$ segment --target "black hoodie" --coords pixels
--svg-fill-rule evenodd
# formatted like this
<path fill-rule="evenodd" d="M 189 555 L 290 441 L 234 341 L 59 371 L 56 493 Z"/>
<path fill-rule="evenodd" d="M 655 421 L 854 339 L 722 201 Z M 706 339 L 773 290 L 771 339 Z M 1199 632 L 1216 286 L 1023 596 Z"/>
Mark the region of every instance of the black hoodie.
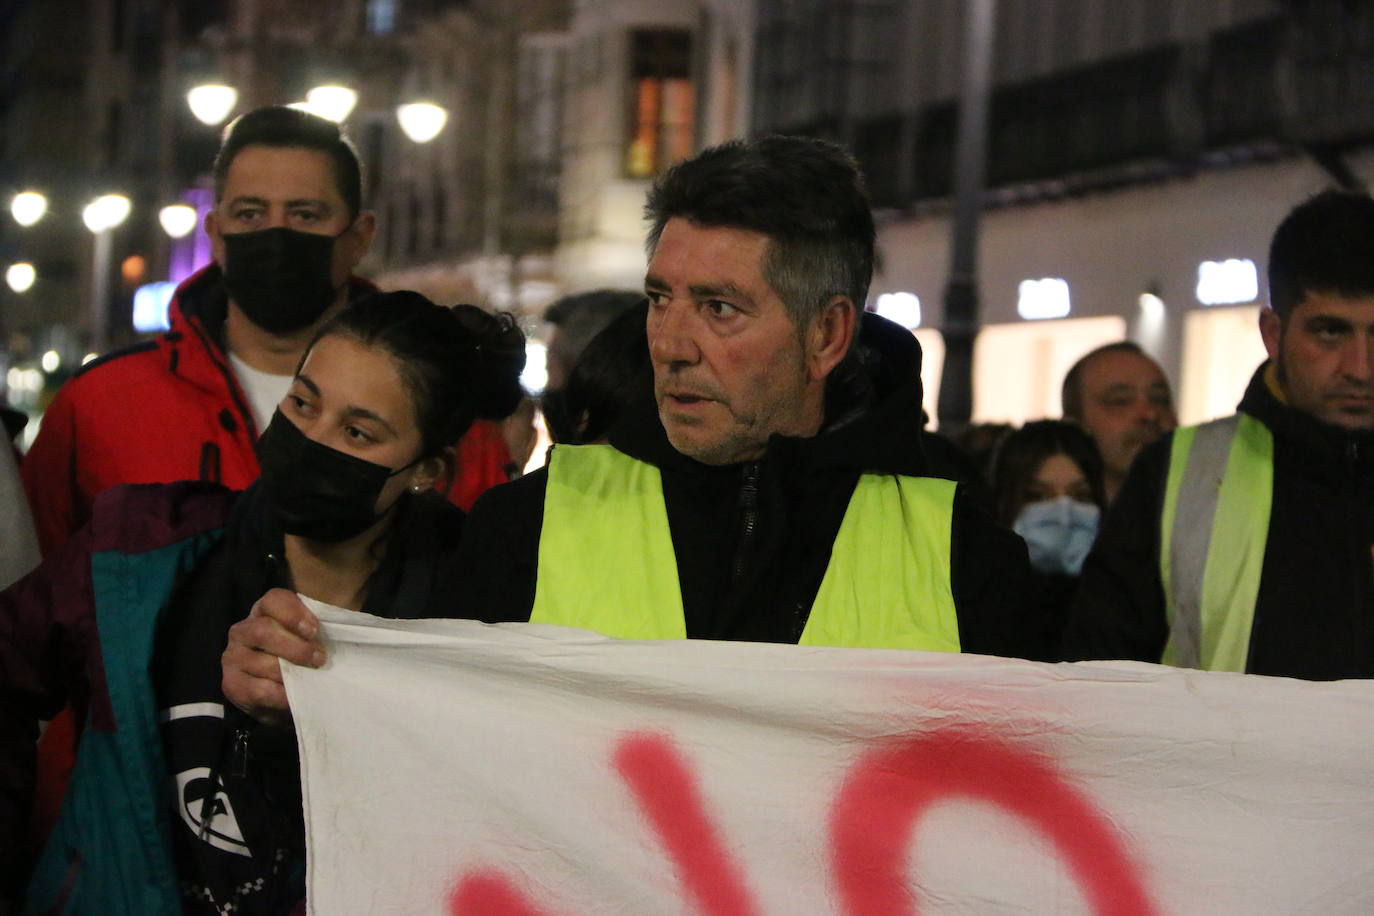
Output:
<path fill-rule="evenodd" d="M 179 583 L 162 618 L 150 669 L 161 711 L 164 757 L 178 791 L 169 796 L 179 816 L 171 819 L 172 845 L 186 913 L 284 913 L 304 896 L 304 826 L 294 731 L 259 725 L 228 702 L 222 694 L 220 660 L 230 626 L 246 616 L 254 603 L 269 588 L 290 585 L 285 573 L 283 536 L 272 517 L 260 484 L 245 491 L 234 506 L 223 538 Z M 463 521 L 462 512 L 435 493 L 404 497 L 398 506 L 387 551 L 369 580 L 363 610 L 381 617 L 452 617 L 454 593 L 450 572 Z"/>
<path fill-rule="evenodd" d="M 829 379 L 825 428 L 811 439 L 773 435 L 763 459 L 725 466 L 707 466 L 675 451 L 665 435 L 650 391 L 645 389 L 611 430 L 609 440 L 618 450 L 660 468 L 689 638 L 795 643 L 799 638 L 829 562 L 832 545 L 860 473 L 871 472 L 919 476 L 928 472 L 921 444 L 920 347 L 909 332 L 875 315 L 865 314 L 854 353 Z M 1025 610 L 1029 573 L 1024 544 L 964 498 L 961 486 L 954 503 L 952 583 L 964 652 L 1028 657 L 1044 650 L 1031 644 Z M 469 516 L 459 559 L 470 615 L 492 622 L 527 620 L 533 606 L 546 470 L 485 493 Z"/>
<path fill-rule="evenodd" d="M 1325 424 L 1279 400 L 1268 362 L 1254 374 L 1238 409 L 1265 424 L 1274 437 L 1274 482 L 1272 508 L 1247 665 L 1247 672 L 1318 680 L 1374 677 L 1374 490 L 1374 435 Z M 1061 654 L 1068 659 L 1129 659 L 1158 662 L 1167 639 L 1165 596 L 1159 573 L 1159 532 L 1170 451 L 1170 436 L 1142 450 L 1106 519 L 1093 552 L 1088 559 Z"/>

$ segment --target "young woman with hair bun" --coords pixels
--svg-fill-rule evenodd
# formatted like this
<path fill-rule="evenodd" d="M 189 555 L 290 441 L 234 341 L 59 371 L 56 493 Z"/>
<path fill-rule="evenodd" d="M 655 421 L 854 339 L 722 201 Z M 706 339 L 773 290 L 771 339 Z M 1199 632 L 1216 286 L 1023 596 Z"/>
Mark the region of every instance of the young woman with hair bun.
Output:
<path fill-rule="evenodd" d="M 0 860 L 8 869 L 0 896 L 0 912 L 25 895 L 22 851 L 35 725 L 71 700 L 88 712 L 76 764 L 57 825 L 27 882 L 26 909 L 107 912 L 284 913 L 303 898 L 304 860 L 297 762 L 288 718 L 262 725 L 225 700 L 220 663 L 228 631 L 269 588 L 282 587 L 342 607 L 389 617 L 453 616 L 460 612 L 461 583 L 449 581 L 464 516 L 432 487 L 452 466 L 452 446 L 476 417 L 501 418 L 519 401 L 525 339 L 508 316 L 494 316 L 472 306 L 440 307 L 413 291 L 373 295 L 346 308 L 321 329 L 301 360 L 291 387 L 258 444 L 263 476 L 241 494 L 202 483 L 117 487 L 98 498 L 91 523 L 59 552 L 0 596 Z"/>

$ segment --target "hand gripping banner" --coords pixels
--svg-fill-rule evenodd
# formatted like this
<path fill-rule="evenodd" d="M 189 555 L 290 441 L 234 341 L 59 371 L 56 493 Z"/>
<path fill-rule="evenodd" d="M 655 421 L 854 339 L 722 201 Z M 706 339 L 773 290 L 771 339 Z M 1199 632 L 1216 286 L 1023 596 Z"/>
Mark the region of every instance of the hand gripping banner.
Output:
<path fill-rule="evenodd" d="M 321 607 L 330 660 L 320 671 L 283 666 L 299 738 L 305 794 L 310 912 L 520 916 L 616 913 L 757 916 L 769 914 L 1071 913 L 1075 914 L 1374 913 L 1374 682 L 1317 683 L 1123 663 L 1040 664 L 976 656 L 692 641 L 621 643 L 576 630 L 454 621 L 388 621 Z"/>

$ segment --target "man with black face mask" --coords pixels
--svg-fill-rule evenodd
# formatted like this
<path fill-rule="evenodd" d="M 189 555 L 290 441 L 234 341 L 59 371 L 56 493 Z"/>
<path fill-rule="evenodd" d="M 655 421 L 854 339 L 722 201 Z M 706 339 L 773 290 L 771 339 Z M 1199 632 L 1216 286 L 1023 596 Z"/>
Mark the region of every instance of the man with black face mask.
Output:
<path fill-rule="evenodd" d="M 89 519 L 96 495 L 116 484 L 205 480 L 241 490 L 259 476 L 255 443 L 288 387 L 303 350 L 319 326 L 350 300 L 375 288 L 352 274 L 372 242 L 376 218 L 362 208 L 361 168 L 355 150 L 334 122 L 284 106 L 252 110 L 229 124 L 213 166 L 216 205 L 205 221 L 215 261 L 181 283 L 169 310 L 170 330 L 157 338 L 91 362 L 59 391 L 21 468 L 43 554 L 51 555 Z M 65 712 L 50 725 L 40 745 L 36 820 L 41 834 L 54 818 L 74 744 L 72 716 Z"/>
<path fill-rule="evenodd" d="M 334 122 L 286 107 L 268 107 L 244 114 L 228 127 L 213 167 L 217 204 L 205 220 L 215 261 L 182 283 L 170 308 L 171 330 L 154 340 L 108 355 L 88 365 L 60 391 L 22 468 L 43 552 L 50 553 L 87 520 L 95 495 L 114 484 L 201 479 L 240 489 L 257 477 L 259 468 L 253 445 L 287 388 L 302 351 L 321 323 L 351 299 L 374 288 L 351 274 L 372 244 L 376 217 L 362 208 L 361 170 L 355 150 Z"/>

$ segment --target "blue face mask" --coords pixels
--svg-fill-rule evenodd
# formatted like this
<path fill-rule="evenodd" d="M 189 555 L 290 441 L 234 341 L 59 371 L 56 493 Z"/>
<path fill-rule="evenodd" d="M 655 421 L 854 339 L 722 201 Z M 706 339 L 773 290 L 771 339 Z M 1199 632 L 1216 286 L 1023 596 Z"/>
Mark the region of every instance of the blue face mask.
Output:
<path fill-rule="evenodd" d="M 1024 506 L 1014 523 L 1013 530 L 1026 541 L 1032 566 L 1043 573 L 1078 576 L 1096 537 L 1101 513 L 1097 506 L 1064 496 L 1053 500 L 1031 503 Z"/>

